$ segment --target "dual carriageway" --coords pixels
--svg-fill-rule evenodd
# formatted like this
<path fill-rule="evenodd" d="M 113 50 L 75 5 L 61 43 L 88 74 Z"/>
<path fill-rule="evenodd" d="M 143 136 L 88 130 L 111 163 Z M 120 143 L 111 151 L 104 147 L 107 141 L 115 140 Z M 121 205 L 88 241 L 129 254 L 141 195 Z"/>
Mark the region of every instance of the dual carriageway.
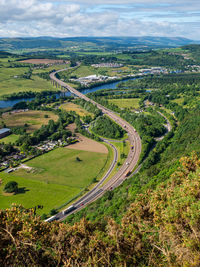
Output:
<path fill-rule="evenodd" d="M 91 99 L 72 87 L 66 83 L 58 79 L 56 76 L 57 73 L 67 69 L 63 69 L 58 71 L 50 73 L 50 77 L 53 82 L 58 84 L 62 87 L 66 89 L 73 94 L 97 106 L 97 108 L 101 110 L 103 114 L 105 114 L 118 124 L 128 133 L 128 137 L 130 144 L 131 148 L 127 157 L 125 161 L 121 167 L 113 177 L 106 182 L 105 182 L 117 162 L 117 155 L 115 150 L 115 157 L 109 169 L 102 179 L 98 183 L 95 187 L 65 210 L 60 212 L 54 216 L 45 221 L 59 220 L 60 221 L 65 219 L 68 215 L 73 213 L 81 209 L 90 203 L 101 197 L 104 193 L 117 187 L 132 173 L 136 166 L 138 162 L 140 156 L 141 150 L 141 140 L 139 135 L 136 131 L 133 126 L 126 121 L 119 117 L 117 114 L 96 102 Z M 116 149 L 114 146 L 111 148 Z"/>

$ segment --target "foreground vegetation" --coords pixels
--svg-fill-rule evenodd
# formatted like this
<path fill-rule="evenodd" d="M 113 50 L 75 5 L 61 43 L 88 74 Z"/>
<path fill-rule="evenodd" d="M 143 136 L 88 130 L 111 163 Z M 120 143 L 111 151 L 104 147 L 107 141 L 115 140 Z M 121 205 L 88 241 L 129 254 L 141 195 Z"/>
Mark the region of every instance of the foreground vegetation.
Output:
<path fill-rule="evenodd" d="M 132 265 L 137 266 L 198 266 L 200 259 L 199 237 L 200 233 L 199 227 L 200 219 L 199 211 L 200 205 L 199 197 L 200 187 L 200 161 L 194 154 L 192 157 L 182 158 L 180 161 L 180 166 L 171 176 L 168 182 L 160 185 L 157 189 L 148 191 L 138 196 L 122 219 L 121 226 L 111 219 L 105 220 L 103 224 L 99 222 L 93 223 L 84 219 L 72 226 L 66 224 L 54 222 L 52 224 L 41 221 L 39 217 L 35 217 L 32 210 L 26 210 L 20 206 L 14 206 L 8 210 L 0 212 L 0 227 L 1 245 L 4 249 L 0 253 L 0 261 L 1 265 L 57 265 L 76 265 L 87 266 L 91 265 L 112 266 Z"/>

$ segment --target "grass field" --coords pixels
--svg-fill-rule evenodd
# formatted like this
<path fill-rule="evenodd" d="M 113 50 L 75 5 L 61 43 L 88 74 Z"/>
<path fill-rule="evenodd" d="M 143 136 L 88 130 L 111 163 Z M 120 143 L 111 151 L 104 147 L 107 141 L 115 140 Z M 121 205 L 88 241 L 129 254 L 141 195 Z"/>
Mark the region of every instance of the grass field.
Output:
<path fill-rule="evenodd" d="M 35 111 L 30 110 L 30 111 L 18 113 L 8 113 L 2 116 L 2 119 L 0 119 L 0 124 L 5 123 L 8 128 L 10 127 L 10 128 L 18 126 L 19 127 L 24 126 L 25 122 L 27 125 L 28 123 L 27 132 L 32 132 L 37 129 L 38 129 L 44 124 L 48 124 L 48 122 L 51 118 L 52 119 L 57 122 L 58 116 L 53 113 L 54 112 L 46 111 Z M 44 118 L 45 115 L 48 115 L 48 118 Z"/>
<path fill-rule="evenodd" d="M 118 106 L 120 108 L 128 108 L 137 109 L 139 108 L 139 104 L 140 98 L 133 98 L 129 99 L 110 99 L 108 100 L 109 102 L 114 104 Z"/>
<path fill-rule="evenodd" d="M 93 117 L 93 114 L 88 112 L 84 109 L 82 108 L 78 105 L 71 102 L 67 102 L 69 103 L 65 103 L 60 106 L 60 108 L 66 110 L 67 112 L 71 111 L 75 111 L 78 115 L 82 117 L 82 116 L 86 116 L 89 115 Z"/>
<path fill-rule="evenodd" d="M 15 142 L 19 137 L 19 135 L 12 134 L 8 136 L 1 139 L 0 138 L 0 142 L 4 142 L 6 144 L 11 143 L 11 144 L 15 143 Z"/>
<path fill-rule="evenodd" d="M 75 70 L 71 72 L 71 74 L 76 75 L 78 77 L 83 77 L 95 74 L 98 74 L 98 71 L 94 69 L 96 68 L 89 66 L 81 66 L 75 69 Z"/>
<path fill-rule="evenodd" d="M 173 102 L 181 105 L 184 101 L 184 98 L 182 96 L 181 98 L 175 99 L 170 102 Z"/>
<path fill-rule="evenodd" d="M 69 64 L 60 64 L 62 65 L 58 64 L 60 65 L 54 65 L 47 68 L 41 69 L 35 69 L 33 70 L 33 74 L 47 72 L 49 72 L 53 70 L 58 70 L 63 69 L 69 67 Z"/>
<path fill-rule="evenodd" d="M 26 72 L 28 72 L 29 68 L 0 68 L 0 98 L 2 95 L 25 91 L 35 91 L 39 92 L 43 90 L 56 90 L 56 88 L 52 85 L 50 81 L 45 80 L 37 76 L 33 75 L 31 79 L 27 79 L 20 77 Z"/>
<path fill-rule="evenodd" d="M 107 155 L 103 153 L 99 153 L 73 150 L 65 148 L 59 148 L 55 150 L 34 159 L 26 163 L 28 166 L 33 168 L 33 170 L 28 172 L 26 170 L 22 169 L 10 174 L 0 173 L 0 177 L 3 181 L 3 183 L 0 187 L 0 208 L 7 208 L 13 203 L 19 203 L 28 208 L 37 205 L 43 205 L 44 209 L 39 214 L 48 213 L 52 208 L 56 208 L 66 202 L 79 193 L 87 186 L 88 186 L 95 177 L 100 173 L 102 168 L 105 164 L 107 157 Z M 3 188 L 6 183 L 12 180 L 18 182 L 20 188 L 25 188 L 26 192 L 20 194 L 9 196 L 4 196 L 2 193 Z M 79 157 L 82 161 L 77 161 L 75 157 Z"/>

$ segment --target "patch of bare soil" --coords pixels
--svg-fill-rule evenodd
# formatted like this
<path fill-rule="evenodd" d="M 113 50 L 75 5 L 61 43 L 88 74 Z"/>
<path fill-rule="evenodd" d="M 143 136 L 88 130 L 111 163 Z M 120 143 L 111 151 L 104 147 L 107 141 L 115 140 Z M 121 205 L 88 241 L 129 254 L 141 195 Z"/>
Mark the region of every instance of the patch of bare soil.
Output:
<path fill-rule="evenodd" d="M 30 59 L 21 61 L 19 61 L 23 63 L 38 64 L 55 64 L 60 63 L 58 64 L 63 63 L 65 62 L 64 60 L 60 60 L 46 59 Z"/>
<path fill-rule="evenodd" d="M 69 124 L 66 128 L 72 132 L 73 133 L 74 133 L 76 128 L 76 124 L 74 123 L 70 123 L 72 124 Z"/>
<path fill-rule="evenodd" d="M 20 169 L 24 169 L 28 171 L 30 171 L 34 168 L 28 166 L 25 164 L 21 164 L 18 168 L 18 169 L 22 168 Z"/>
<path fill-rule="evenodd" d="M 86 137 L 79 134 L 77 134 L 77 138 L 79 142 L 75 143 L 68 146 L 66 148 L 78 150 L 91 151 L 91 152 L 106 153 L 107 155 L 108 151 L 108 150 L 106 146 L 100 143 Z"/>
<path fill-rule="evenodd" d="M 5 196 L 10 196 L 15 195 L 14 191 L 13 193 L 9 193 L 3 192 L 2 195 Z"/>

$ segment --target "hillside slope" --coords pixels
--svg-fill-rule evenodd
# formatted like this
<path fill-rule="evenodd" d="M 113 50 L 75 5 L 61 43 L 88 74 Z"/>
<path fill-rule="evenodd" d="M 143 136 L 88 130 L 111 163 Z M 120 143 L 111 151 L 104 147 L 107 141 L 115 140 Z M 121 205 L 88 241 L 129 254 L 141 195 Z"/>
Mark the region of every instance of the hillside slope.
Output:
<path fill-rule="evenodd" d="M 48 266 L 125 266 L 129 265 L 134 266 L 197 266 L 200 261 L 200 212 L 200 160 L 195 154 L 190 157 L 184 157 L 180 159 L 180 165 L 173 173 L 168 181 L 163 183 L 154 190 L 149 190 L 138 196 L 122 219 L 121 225 L 110 219 L 105 220 L 104 223 L 92 223 L 84 219 L 72 226 L 62 223 L 46 223 L 34 216 L 33 211 L 28 211 L 21 207 L 14 206 L 10 209 L 0 212 L 0 246 L 4 249 L 0 251 L 0 265 L 3 266 L 31 266 L 35 265 Z"/>
<path fill-rule="evenodd" d="M 146 46 L 151 47 L 175 47 L 184 45 L 188 45 L 194 43 L 194 41 L 184 38 L 178 37 L 174 38 L 166 37 L 153 37 L 145 36 L 143 37 L 79 37 L 57 38 L 50 37 L 20 38 L 0 38 L 0 50 L 8 51 L 28 49 L 51 49 L 68 48 L 72 46 L 78 46 L 91 48 L 91 46 L 99 48 L 100 47 L 105 47 L 110 50 L 121 48 L 125 49 L 126 48 L 141 46 L 140 47 Z"/>

